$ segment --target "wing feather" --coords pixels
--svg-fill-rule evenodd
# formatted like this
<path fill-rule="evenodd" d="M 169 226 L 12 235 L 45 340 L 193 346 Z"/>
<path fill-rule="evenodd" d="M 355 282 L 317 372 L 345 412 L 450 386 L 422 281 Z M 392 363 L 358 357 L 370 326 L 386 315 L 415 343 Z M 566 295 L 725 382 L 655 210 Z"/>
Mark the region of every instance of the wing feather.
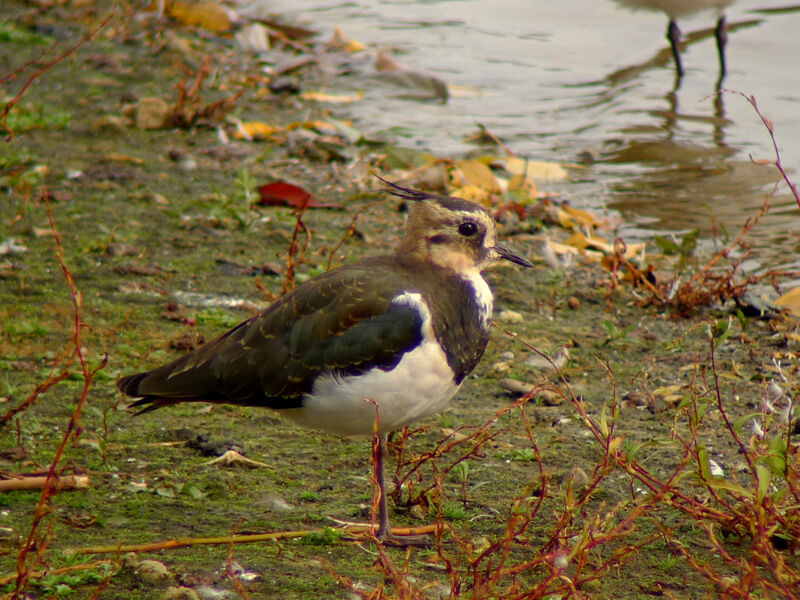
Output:
<path fill-rule="evenodd" d="M 245 321 L 216 339 L 166 365 L 118 380 L 118 388 L 128 395 L 141 398 L 133 406 L 145 406 L 147 410 L 178 402 L 203 401 L 284 408 L 302 406 L 302 396 L 310 390 L 316 377 L 325 371 L 345 375 L 360 374 L 376 366 L 388 370 L 395 366 L 406 352 L 417 345 L 422 337 L 422 317 L 415 308 L 392 303 L 392 298 L 403 291 L 397 289 L 391 268 L 370 271 L 368 276 L 357 269 L 342 268 L 312 280 L 285 296 L 265 311 Z"/>

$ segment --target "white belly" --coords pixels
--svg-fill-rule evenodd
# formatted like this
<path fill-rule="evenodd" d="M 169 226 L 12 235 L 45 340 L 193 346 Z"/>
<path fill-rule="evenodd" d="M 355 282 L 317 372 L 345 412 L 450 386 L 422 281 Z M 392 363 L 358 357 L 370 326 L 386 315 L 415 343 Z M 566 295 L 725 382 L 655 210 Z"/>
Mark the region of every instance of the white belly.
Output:
<path fill-rule="evenodd" d="M 709 10 L 714 9 L 720 14 L 728 5 L 732 4 L 734 0 L 614 0 L 619 4 L 635 10 L 659 10 L 664 12 L 674 19 L 681 17 L 686 17 L 704 10 Z"/>
<path fill-rule="evenodd" d="M 372 435 L 376 418 L 376 405 L 366 399 L 377 404 L 381 433 L 389 432 L 441 411 L 458 390 L 444 352 L 437 341 L 432 327 L 430 312 L 418 293 L 405 293 L 395 298 L 392 302 L 410 306 L 418 310 L 423 319 L 421 328 L 422 340 L 420 346 L 404 354 L 396 367 L 390 371 L 374 368 L 361 375 L 350 376 L 322 375 L 315 381 L 311 393 L 304 396 L 302 408 L 280 411 L 302 425 L 342 435 Z"/>
<path fill-rule="evenodd" d="M 375 368 L 362 375 L 341 377 L 326 374 L 317 380 L 310 395 L 304 397 L 304 407 L 281 412 L 302 425 L 327 431 L 341 435 L 367 435 L 372 434 L 376 416 L 376 406 L 366 399 L 375 401 L 380 417 L 380 432 L 384 433 L 403 427 L 427 416 L 441 411 L 458 390 L 443 352 L 436 342 L 427 341 L 414 350 L 405 354 L 396 368 L 388 372 Z"/>

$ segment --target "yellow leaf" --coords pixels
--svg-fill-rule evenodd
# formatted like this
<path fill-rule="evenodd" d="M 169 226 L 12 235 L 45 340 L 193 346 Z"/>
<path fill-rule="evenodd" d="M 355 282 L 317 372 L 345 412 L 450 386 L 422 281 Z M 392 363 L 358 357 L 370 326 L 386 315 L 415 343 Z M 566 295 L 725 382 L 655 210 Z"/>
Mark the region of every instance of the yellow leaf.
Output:
<path fill-rule="evenodd" d="M 607 254 L 613 254 L 614 249 L 613 244 L 609 243 L 605 239 L 593 236 L 587 236 L 586 239 L 587 245 L 594 248 L 599 250 Z"/>
<path fill-rule="evenodd" d="M 167 14 L 171 17 L 187 25 L 199 26 L 214 32 L 226 31 L 232 29 L 232 11 L 214 2 L 209 1 L 194 3 L 177 0 L 170 5 L 167 10 Z"/>
<path fill-rule="evenodd" d="M 516 157 L 504 158 L 505 162 L 505 169 L 514 174 L 524 174 L 535 179 L 553 182 L 554 181 L 561 181 L 568 178 L 568 174 L 560 164 L 551 162 L 535 161 L 529 161 Z"/>
<path fill-rule="evenodd" d="M 456 165 L 463 176 L 470 184 L 477 186 L 489 193 L 496 194 L 501 193 L 500 187 L 497 182 L 490 168 L 485 164 L 476 160 L 458 160 Z"/>
<path fill-rule="evenodd" d="M 321 134 L 326 135 L 332 136 L 337 135 L 339 131 L 337 127 L 332 123 L 320 120 L 316 120 L 310 123 L 314 124 L 311 128 L 315 130 Z"/>
<path fill-rule="evenodd" d="M 623 443 L 625 439 L 621 436 L 617 436 L 610 441 L 608 448 L 609 453 L 615 453 Z"/>
<path fill-rule="evenodd" d="M 598 225 L 598 220 L 592 214 L 587 211 L 579 209 L 566 205 L 562 207 L 566 213 L 575 219 L 579 224 L 591 227 Z"/>
<path fill-rule="evenodd" d="M 364 97 L 364 92 L 360 91 L 354 95 L 336 95 L 319 92 L 310 91 L 308 92 L 304 92 L 299 96 L 303 99 L 313 101 L 331 103 L 351 103 L 360 100 Z"/>
<path fill-rule="evenodd" d="M 564 243 L 582 250 L 588 248 L 593 248 L 602 252 L 608 255 L 614 254 L 614 245 L 603 238 L 595 236 L 586 236 L 583 232 L 577 231 Z M 627 245 L 624 257 L 629 259 L 637 256 L 644 250 L 644 243 L 637 244 L 631 244 Z"/>
<path fill-rule="evenodd" d="M 656 396 L 661 396 L 663 397 L 672 396 L 676 394 L 682 390 L 682 385 L 670 385 L 666 386 L 659 387 L 653 390 L 653 394 Z"/>
<path fill-rule="evenodd" d="M 775 303 L 777 306 L 788 309 L 792 315 L 800 317 L 800 286 L 791 290 L 777 299 Z"/>
<path fill-rule="evenodd" d="M 354 53 L 365 49 L 365 45 L 362 43 L 354 39 L 347 40 L 345 47 L 345 51 L 349 53 Z"/>
<path fill-rule="evenodd" d="M 455 189 L 451 194 L 452 196 L 468 200 L 487 206 L 491 205 L 491 201 L 489 197 L 489 192 L 478 186 L 470 184 L 467 184 L 463 186 Z"/>
<path fill-rule="evenodd" d="M 576 248 L 580 250 L 585 249 L 589 244 L 587 239 L 585 235 L 581 232 L 577 232 L 571 236 L 564 242 L 568 245 Z"/>
<path fill-rule="evenodd" d="M 551 241 L 547 241 L 552 251 L 556 254 L 579 254 L 578 249 L 573 246 L 571 246 L 557 242 Z"/>
<path fill-rule="evenodd" d="M 508 180 L 507 189 L 510 191 L 523 191 L 531 198 L 535 197 L 537 190 L 535 182 L 531 179 L 521 174 L 515 174 Z"/>
<path fill-rule="evenodd" d="M 607 414 L 607 406 L 605 402 L 601 409 L 600 414 L 600 419 L 598 425 L 598 429 L 604 436 L 608 437 L 609 433 L 608 421 Z"/>
<path fill-rule="evenodd" d="M 278 128 L 263 122 L 239 122 L 234 137 L 238 139 L 255 140 L 265 139 L 278 131 Z"/>
<path fill-rule="evenodd" d="M 556 215 L 557 214 L 558 221 L 561 226 L 566 229 L 570 229 L 574 227 L 574 223 L 568 214 L 562 209 L 558 207 Z"/>

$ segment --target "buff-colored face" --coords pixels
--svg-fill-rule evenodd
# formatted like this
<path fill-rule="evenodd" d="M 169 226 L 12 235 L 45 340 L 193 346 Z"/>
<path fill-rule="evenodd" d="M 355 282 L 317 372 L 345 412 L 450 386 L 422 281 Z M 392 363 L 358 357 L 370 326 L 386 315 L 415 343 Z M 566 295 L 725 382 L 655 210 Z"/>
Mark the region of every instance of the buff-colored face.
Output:
<path fill-rule="evenodd" d="M 503 258 L 524 266 L 533 266 L 525 260 L 496 245 L 497 232 L 495 221 L 487 211 L 477 204 L 464 200 L 443 196 L 436 196 L 412 205 L 407 234 L 403 244 L 404 250 L 419 259 L 465 274 L 483 270 L 492 259 Z"/>
<path fill-rule="evenodd" d="M 468 211 L 459 210 L 453 211 L 434 206 L 429 208 L 431 220 L 425 232 L 424 241 L 429 259 L 434 263 L 461 273 L 481 269 L 492 257 L 492 251 L 496 238 L 496 227 L 492 218 L 482 210 Z"/>

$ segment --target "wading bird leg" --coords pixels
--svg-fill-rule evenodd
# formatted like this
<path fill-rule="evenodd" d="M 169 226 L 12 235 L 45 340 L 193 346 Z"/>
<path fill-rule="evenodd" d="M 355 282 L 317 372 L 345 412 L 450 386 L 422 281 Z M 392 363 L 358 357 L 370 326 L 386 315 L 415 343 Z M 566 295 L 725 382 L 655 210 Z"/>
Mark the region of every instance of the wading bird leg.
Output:
<path fill-rule="evenodd" d="M 719 55 L 720 67 L 720 76 L 725 76 L 726 72 L 725 47 L 727 43 L 727 38 L 726 19 L 725 15 L 721 15 L 716 25 L 715 33 Z"/>
<path fill-rule="evenodd" d="M 680 56 L 679 46 L 681 38 L 681 32 L 674 20 L 670 20 L 667 32 L 667 38 L 670 42 L 674 58 L 677 73 L 679 77 L 683 76 L 684 72 Z"/>

